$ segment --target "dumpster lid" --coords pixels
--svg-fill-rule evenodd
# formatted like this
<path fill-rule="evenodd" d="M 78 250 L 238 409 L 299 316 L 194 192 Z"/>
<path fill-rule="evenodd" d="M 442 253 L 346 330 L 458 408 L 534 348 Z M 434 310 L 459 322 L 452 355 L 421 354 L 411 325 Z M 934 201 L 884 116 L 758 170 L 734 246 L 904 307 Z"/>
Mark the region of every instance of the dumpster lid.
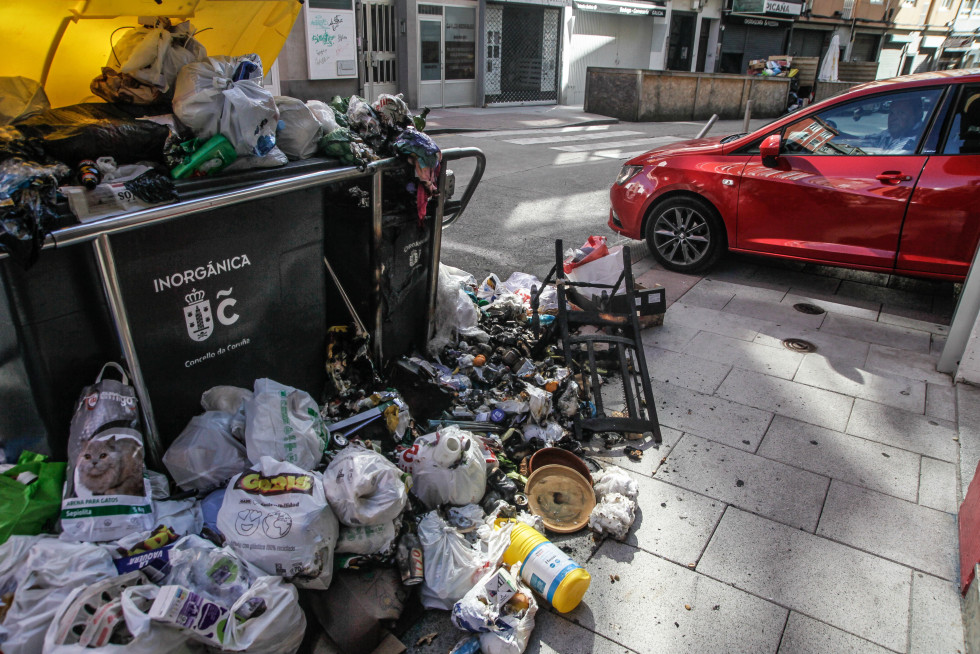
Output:
<path fill-rule="evenodd" d="M 203 44 L 210 56 L 256 53 L 262 58 L 263 66 L 267 71 L 278 55 L 302 7 L 300 0 L 42 0 L 9 0 L 0 4 L 0 38 L 4 44 L 4 75 L 27 77 L 41 82 L 53 108 L 86 101 L 103 101 L 90 92 L 89 85 L 109 59 L 111 48 L 121 37 L 125 28 L 138 26 L 141 18 L 170 17 L 174 23 L 190 20 L 197 30 L 195 38 Z"/>

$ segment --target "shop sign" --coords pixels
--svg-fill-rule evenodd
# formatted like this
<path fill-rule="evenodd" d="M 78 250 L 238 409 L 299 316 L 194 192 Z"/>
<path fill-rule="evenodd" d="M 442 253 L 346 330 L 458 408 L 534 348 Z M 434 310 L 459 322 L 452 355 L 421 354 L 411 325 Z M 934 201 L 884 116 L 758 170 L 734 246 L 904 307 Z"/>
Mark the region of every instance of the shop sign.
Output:
<path fill-rule="evenodd" d="M 666 8 L 657 6 L 639 6 L 636 4 L 623 4 L 608 2 L 581 2 L 575 1 L 574 8 L 584 11 L 619 14 L 619 15 L 642 16 L 666 17 Z"/>
<path fill-rule="evenodd" d="M 765 13 L 771 13 L 797 15 L 801 14 L 802 5 L 797 3 L 780 1 L 781 0 L 765 0 Z"/>

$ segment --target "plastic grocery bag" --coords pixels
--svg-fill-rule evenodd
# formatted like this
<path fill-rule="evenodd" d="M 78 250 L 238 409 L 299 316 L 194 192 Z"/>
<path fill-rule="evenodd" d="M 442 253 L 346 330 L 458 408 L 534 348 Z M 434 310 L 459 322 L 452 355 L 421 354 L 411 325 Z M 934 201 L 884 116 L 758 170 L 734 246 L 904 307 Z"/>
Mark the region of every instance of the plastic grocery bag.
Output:
<path fill-rule="evenodd" d="M 340 127 L 335 116 L 334 108 L 324 102 L 317 100 L 309 100 L 306 104 L 320 124 L 322 130 L 322 134 L 328 134 L 336 130 Z"/>
<path fill-rule="evenodd" d="M 530 590 L 517 575 L 509 575 L 509 581 L 514 586 L 509 590 L 514 591 L 505 602 L 499 602 L 494 599 L 496 589 L 494 583 L 500 571 L 494 568 L 478 581 L 453 608 L 451 618 L 454 625 L 462 630 L 480 634 L 481 651 L 485 654 L 520 654 L 524 652 L 535 623 L 534 618 L 539 607 Z"/>
<path fill-rule="evenodd" d="M 336 549 L 336 554 L 356 554 L 365 556 L 380 553 L 385 553 L 393 548 L 397 534 L 396 526 L 393 522 L 370 526 L 341 526 Z"/>
<path fill-rule="evenodd" d="M 264 455 L 296 465 L 305 470 L 312 470 L 321 460 L 328 443 L 328 433 L 320 416 L 318 407 L 309 394 L 269 379 L 255 380 L 253 397 L 245 405 L 246 426 L 245 437 L 248 459 L 256 464 Z"/>
<path fill-rule="evenodd" d="M 61 514 L 62 529 L 65 536 L 73 540 L 96 541 L 114 540 L 130 533 L 151 530 L 154 525 L 149 485 L 145 478 L 143 440 L 140 432 L 136 397 L 125 372 L 119 365 L 110 362 L 103 367 L 94 384 L 83 389 L 71 422 L 68 444 L 68 465 Z M 102 379 L 108 367 L 114 367 L 120 374 L 123 380 Z"/>
<path fill-rule="evenodd" d="M 606 255 L 589 261 L 575 268 L 568 273 L 568 279 L 574 282 L 586 284 L 598 284 L 611 286 L 615 285 L 623 273 L 624 267 L 622 246 L 616 246 L 609 249 Z M 603 289 L 597 288 L 584 288 L 583 291 L 592 294 L 600 295 Z M 621 283 L 619 293 L 624 293 L 626 288 Z M 606 291 L 611 292 L 612 288 Z"/>
<path fill-rule="evenodd" d="M 219 133 L 225 136 L 235 147 L 237 154 L 263 156 L 275 146 L 279 113 L 272 95 L 262 85 L 262 63 L 257 53 L 236 57 L 213 57 L 186 65 L 180 70 L 175 85 L 173 105 L 175 115 L 192 130 L 197 137 L 206 140 Z"/>
<path fill-rule="evenodd" d="M 162 457 L 164 464 L 178 486 L 184 490 L 209 491 L 225 484 L 232 476 L 241 472 L 249 467 L 246 447 L 232 436 L 232 414 L 218 411 L 209 411 L 193 418 Z"/>
<path fill-rule="evenodd" d="M 391 523 L 403 510 L 407 502 L 407 493 L 401 471 L 381 454 L 356 445 L 350 445 L 339 453 L 331 462 L 324 473 L 324 483 L 327 500 L 341 523 L 348 526 L 369 526 Z"/>
<path fill-rule="evenodd" d="M 117 573 L 108 549 L 87 543 L 72 543 L 53 538 L 42 538 L 31 547 L 12 580 L 8 577 L 5 586 L 5 594 L 13 592 L 13 598 L 0 629 L 3 654 L 36 654 L 41 651 L 46 632 L 62 603 L 76 588 L 88 586 L 106 578 L 115 577 Z M 0 562 L 10 555 L 23 554 L 15 536 L 0 548 Z"/>
<path fill-rule="evenodd" d="M 401 453 L 399 459 L 401 467 L 412 473 L 413 481 L 412 492 L 431 509 L 443 504 L 463 505 L 479 502 L 486 490 L 486 461 L 479 442 L 474 435 L 456 426 L 452 425 L 432 433 L 419 437 L 411 447 Z"/>
<path fill-rule="evenodd" d="M 418 526 L 418 536 L 422 545 L 425 564 L 422 592 L 422 602 L 425 607 L 448 610 L 469 591 L 490 566 L 477 551 L 468 544 L 458 532 L 441 518 L 437 512 L 433 511 L 424 515 Z"/>
<path fill-rule="evenodd" d="M 290 160 L 297 160 L 306 159 L 315 155 L 322 129 L 320 123 L 310 108 L 299 99 L 285 96 L 276 96 L 274 99 L 280 115 L 280 124 L 276 138 L 277 145 Z"/>
<path fill-rule="evenodd" d="M 4 543 L 11 534 L 33 535 L 52 530 L 61 506 L 61 496 L 64 484 L 66 464 L 62 462 L 48 462 L 48 456 L 22 451 L 16 465 L 0 474 L 0 543 Z"/>
<path fill-rule="evenodd" d="M 282 576 L 304 588 L 327 590 L 332 577 L 334 551 L 338 536 L 339 525 L 325 498 L 321 475 L 269 457 L 263 457 L 252 469 L 233 478 L 229 483 L 218 514 L 218 526 L 228 545 L 241 557 L 267 574 Z"/>
<path fill-rule="evenodd" d="M 609 252 L 606 242 L 607 240 L 605 236 L 590 236 L 584 244 L 578 249 L 570 249 L 564 253 L 565 259 L 563 263 L 564 272 L 568 274 L 574 269 L 582 265 L 600 258 L 606 256 Z"/>
<path fill-rule="evenodd" d="M 228 621 L 222 650 L 241 651 L 251 654 L 293 654 L 299 649 L 306 631 L 306 617 L 299 604 L 297 587 L 276 576 L 262 576 L 230 607 L 231 615 L 240 616 L 245 608 L 260 602 L 264 603 L 264 611 L 245 621 L 234 619 Z"/>
<path fill-rule="evenodd" d="M 476 288 L 476 280 L 472 275 L 462 270 L 446 265 L 440 265 L 435 314 L 433 321 L 436 326 L 435 332 L 426 349 L 434 356 L 457 335 L 476 339 L 482 342 L 489 340 L 489 336 L 478 327 L 479 311 L 475 303 L 463 288 Z"/>

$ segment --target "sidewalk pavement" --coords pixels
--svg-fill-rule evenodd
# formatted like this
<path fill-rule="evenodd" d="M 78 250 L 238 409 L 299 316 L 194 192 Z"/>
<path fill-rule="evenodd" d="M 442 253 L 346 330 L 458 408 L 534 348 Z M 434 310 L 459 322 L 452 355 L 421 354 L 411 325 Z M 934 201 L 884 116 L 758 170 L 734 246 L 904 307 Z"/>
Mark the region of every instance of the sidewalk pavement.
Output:
<path fill-rule="evenodd" d="M 670 304 L 663 325 L 644 330 L 643 339 L 665 442 L 657 448 L 648 439 L 640 462 L 624 457 L 622 443 L 607 449 L 598 437 L 589 445 L 595 461 L 629 469 L 640 484 L 638 517 L 625 542 L 594 542 L 588 532 L 553 538 L 592 574 L 592 585 L 580 607 L 563 616 L 542 605 L 528 652 L 582 653 L 587 652 L 965 652 L 960 604 L 956 512 L 977 461 L 960 455 L 961 439 L 977 443 L 977 389 L 954 386 L 950 377 L 935 370 L 955 304 L 952 285 L 824 267 L 766 262 L 731 256 L 705 278 L 662 271 L 648 256 L 635 264 L 640 284 L 664 284 Z M 446 612 L 429 611 L 401 639 L 413 653 L 447 652 L 462 634 L 451 626 Z M 817 348 L 807 354 L 784 346 L 789 339 L 803 339 Z M 822 313 L 800 312 L 794 304 L 816 304 Z M 420 635 L 438 634 L 430 645 L 414 646 Z"/>

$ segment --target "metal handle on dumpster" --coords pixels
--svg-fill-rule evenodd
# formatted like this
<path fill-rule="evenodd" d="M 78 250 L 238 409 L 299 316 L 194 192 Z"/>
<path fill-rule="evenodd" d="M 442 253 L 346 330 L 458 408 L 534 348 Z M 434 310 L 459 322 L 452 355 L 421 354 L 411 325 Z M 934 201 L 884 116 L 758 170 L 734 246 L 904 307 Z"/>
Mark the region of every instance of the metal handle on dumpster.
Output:
<path fill-rule="evenodd" d="M 476 158 L 476 167 L 472 176 L 469 181 L 461 199 L 457 201 L 446 201 L 443 210 L 442 228 L 445 228 L 460 218 L 482 178 L 486 165 L 486 157 L 479 148 L 469 147 L 467 148 L 456 148 L 443 151 L 443 162 L 472 157 Z"/>

